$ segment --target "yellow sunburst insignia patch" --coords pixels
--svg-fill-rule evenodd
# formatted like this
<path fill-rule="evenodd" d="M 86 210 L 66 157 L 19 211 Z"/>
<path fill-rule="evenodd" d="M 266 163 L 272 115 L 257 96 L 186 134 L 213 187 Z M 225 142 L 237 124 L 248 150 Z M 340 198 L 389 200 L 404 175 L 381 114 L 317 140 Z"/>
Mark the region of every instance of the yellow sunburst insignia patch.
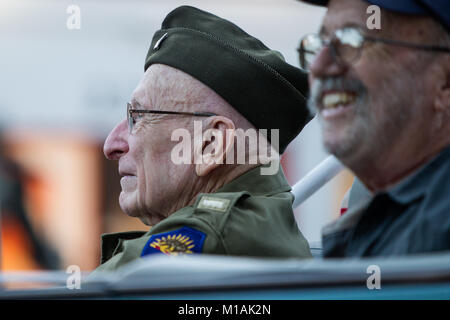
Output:
<path fill-rule="evenodd" d="M 165 254 L 172 255 L 177 255 L 181 253 L 186 254 L 191 254 L 194 252 L 190 250 L 196 246 L 192 243 L 194 242 L 188 237 L 180 234 L 159 238 L 152 242 L 150 245 L 152 247 L 159 250 Z"/>
<path fill-rule="evenodd" d="M 140 256 L 156 253 L 163 253 L 167 255 L 174 255 L 172 256 L 180 255 L 198 253 L 202 252 L 203 243 L 206 236 L 204 233 L 198 230 L 187 227 L 183 227 L 183 228 L 169 232 L 152 235 L 145 246 Z"/>

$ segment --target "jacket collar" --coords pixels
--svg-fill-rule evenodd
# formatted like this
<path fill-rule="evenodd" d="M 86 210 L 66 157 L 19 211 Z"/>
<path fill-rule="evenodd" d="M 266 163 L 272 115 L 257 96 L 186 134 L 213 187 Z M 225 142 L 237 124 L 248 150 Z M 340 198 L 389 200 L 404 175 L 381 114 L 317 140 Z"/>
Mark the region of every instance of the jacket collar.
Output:
<path fill-rule="evenodd" d="M 419 169 L 392 187 L 386 192 L 392 200 L 402 205 L 406 205 L 416 200 L 425 195 L 432 190 L 431 186 L 437 174 L 442 174 L 441 170 L 438 170 L 450 161 L 450 146 L 448 146 L 435 157 Z M 322 235 L 327 235 L 350 228 L 357 224 L 363 213 L 369 205 L 371 201 L 376 195 L 375 193 L 372 197 L 366 197 L 352 207 L 342 216 L 336 220 L 326 225 L 322 229 Z"/>
<path fill-rule="evenodd" d="M 429 186 L 433 185 L 433 180 L 436 179 L 436 174 L 442 174 L 440 168 L 444 166 L 450 159 L 450 146 L 448 146 L 430 161 L 415 172 L 388 190 L 389 196 L 395 201 L 400 204 L 408 204 L 425 195 L 432 190 Z"/>
<path fill-rule="evenodd" d="M 124 240 L 129 240 L 138 238 L 142 236 L 147 232 L 144 231 L 127 231 L 129 232 L 124 232 L 104 234 L 101 237 L 101 264 L 108 260 L 119 250 L 121 245 Z"/>
<path fill-rule="evenodd" d="M 273 175 L 262 175 L 261 172 L 262 166 L 251 169 L 222 187 L 216 191 L 216 193 L 229 192 L 237 192 L 246 191 L 255 196 L 264 195 L 271 195 L 283 192 L 289 192 L 291 188 L 286 179 L 280 163 L 278 163 L 279 169 L 277 173 Z"/>

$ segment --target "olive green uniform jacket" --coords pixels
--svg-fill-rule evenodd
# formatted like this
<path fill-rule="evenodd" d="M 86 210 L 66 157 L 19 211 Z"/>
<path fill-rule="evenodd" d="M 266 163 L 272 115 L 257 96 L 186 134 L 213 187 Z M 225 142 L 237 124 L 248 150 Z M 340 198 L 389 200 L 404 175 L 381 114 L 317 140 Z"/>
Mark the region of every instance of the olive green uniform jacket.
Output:
<path fill-rule="evenodd" d="M 281 169 L 274 175 L 261 175 L 259 167 L 249 171 L 222 187 L 214 193 L 198 195 L 195 204 L 182 208 L 151 228 L 149 232 L 128 232 L 102 235 L 102 249 L 101 264 L 95 271 L 112 271 L 142 256 L 161 253 L 170 255 L 200 253 L 223 255 L 262 257 L 310 258 L 311 254 L 308 243 L 299 230 L 294 218 L 292 207 L 293 195 L 289 192 L 291 189 Z"/>

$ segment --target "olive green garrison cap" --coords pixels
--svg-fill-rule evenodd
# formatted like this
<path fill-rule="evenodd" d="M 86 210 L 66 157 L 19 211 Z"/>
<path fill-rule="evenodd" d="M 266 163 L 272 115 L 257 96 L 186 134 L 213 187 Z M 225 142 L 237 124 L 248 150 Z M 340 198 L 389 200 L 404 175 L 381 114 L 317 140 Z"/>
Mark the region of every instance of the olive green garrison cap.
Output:
<path fill-rule="evenodd" d="M 145 71 L 151 65 L 156 63 L 170 66 L 185 72 L 203 83 L 216 92 L 258 129 L 279 129 L 279 152 L 283 153 L 287 146 L 298 134 L 311 118 L 306 105 L 306 97 L 308 89 L 307 74 L 301 70 L 287 63 L 281 53 L 270 49 L 257 39 L 248 34 L 231 22 L 209 13 L 190 6 L 181 6 L 170 12 L 164 20 L 161 29 L 155 33 L 145 61 Z"/>

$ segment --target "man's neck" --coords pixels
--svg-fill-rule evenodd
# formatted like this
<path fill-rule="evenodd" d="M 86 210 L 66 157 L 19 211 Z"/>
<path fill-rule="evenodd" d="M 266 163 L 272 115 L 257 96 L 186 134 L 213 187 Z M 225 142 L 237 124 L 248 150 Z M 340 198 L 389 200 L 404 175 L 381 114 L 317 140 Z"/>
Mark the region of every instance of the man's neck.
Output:
<path fill-rule="evenodd" d="M 195 201 L 199 193 L 214 193 L 225 185 L 229 183 L 243 174 L 254 168 L 260 165 L 238 165 L 231 168 L 222 167 L 222 170 L 217 170 L 216 172 L 212 172 L 210 176 L 204 178 L 206 179 L 201 179 L 203 183 L 201 185 L 198 192 L 194 195 L 189 204 L 193 204 Z"/>
<path fill-rule="evenodd" d="M 370 191 L 374 192 L 385 191 L 405 178 L 417 170 L 422 167 L 436 156 L 450 144 L 432 146 L 426 153 L 424 150 L 407 150 L 399 148 L 380 154 L 348 164 L 343 161 L 365 185 Z"/>

